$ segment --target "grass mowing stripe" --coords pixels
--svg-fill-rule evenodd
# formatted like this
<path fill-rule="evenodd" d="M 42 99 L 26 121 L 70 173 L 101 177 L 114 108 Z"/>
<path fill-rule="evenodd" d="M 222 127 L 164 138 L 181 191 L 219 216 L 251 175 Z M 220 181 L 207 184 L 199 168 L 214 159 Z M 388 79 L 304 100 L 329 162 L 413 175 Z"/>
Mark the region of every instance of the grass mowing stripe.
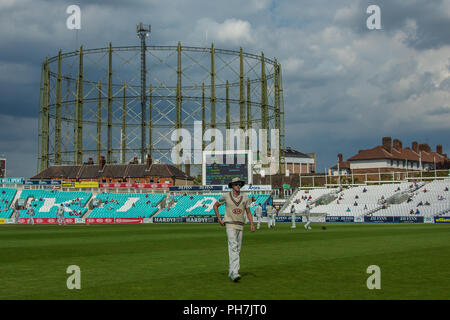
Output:
<path fill-rule="evenodd" d="M 313 230 L 305 231 L 300 224 L 297 229 L 290 229 L 290 224 L 278 224 L 275 230 L 262 229 L 252 234 L 246 227 L 241 258 L 241 284 L 233 283 L 226 278 L 228 261 L 225 229 L 217 225 L 203 224 L 107 225 L 73 226 L 19 226 L 0 228 L 0 264 L 0 299 L 263 299 L 448 299 L 450 228 L 446 225 L 404 224 L 387 225 L 363 224 L 326 224 L 327 230 L 320 230 L 321 224 L 313 224 Z M 65 285 L 68 275 L 64 272 L 69 264 L 78 264 L 82 271 L 82 290 L 68 290 Z M 365 271 L 370 264 L 378 264 L 382 269 L 382 290 L 368 290 L 365 283 L 368 276 Z"/>

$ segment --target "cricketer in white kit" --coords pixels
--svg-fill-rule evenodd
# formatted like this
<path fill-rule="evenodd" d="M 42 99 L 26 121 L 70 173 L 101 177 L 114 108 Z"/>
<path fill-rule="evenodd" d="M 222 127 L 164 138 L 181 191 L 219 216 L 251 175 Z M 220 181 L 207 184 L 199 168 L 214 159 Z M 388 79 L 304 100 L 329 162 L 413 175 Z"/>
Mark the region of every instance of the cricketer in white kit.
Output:
<path fill-rule="evenodd" d="M 267 216 L 267 220 L 268 228 L 270 229 L 272 226 L 273 214 L 272 207 L 269 205 L 267 205 L 266 208 Z"/>
<path fill-rule="evenodd" d="M 229 263 L 229 272 L 228 277 L 235 282 L 239 281 L 241 277 L 239 274 L 240 264 L 240 253 L 242 245 L 242 239 L 245 221 L 245 217 L 244 213 L 246 213 L 251 226 L 251 231 L 254 232 L 255 228 L 253 221 L 253 217 L 250 210 L 250 200 L 247 195 L 240 192 L 241 187 L 246 183 L 238 178 L 234 178 L 228 185 L 232 190 L 221 197 L 214 205 L 214 211 L 219 222 L 222 226 L 226 226 L 227 237 L 228 241 Z M 224 220 L 222 220 L 219 214 L 218 207 L 223 204 L 225 204 L 225 213 Z"/>
<path fill-rule="evenodd" d="M 274 206 L 272 209 L 272 226 L 275 227 L 276 218 L 277 214 L 277 210 Z"/>
<path fill-rule="evenodd" d="M 309 230 L 313 229 L 310 226 L 311 221 L 310 218 L 310 204 L 309 202 L 306 206 L 306 208 L 304 212 L 306 220 L 307 221 L 304 227 L 305 227 L 305 229 Z"/>
<path fill-rule="evenodd" d="M 292 205 L 290 210 L 291 216 L 292 224 L 291 228 L 296 228 L 296 220 L 295 222 L 296 218 L 295 209 L 294 205 Z"/>
<path fill-rule="evenodd" d="M 28 224 L 33 224 L 34 226 L 34 209 L 32 205 L 29 205 L 27 212 L 27 213 L 29 216 Z"/>
<path fill-rule="evenodd" d="M 258 206 L 256 206 L 255 210 L 254 210 L 257 222 L 257 229 L 260 229 L 260 225 L 262 220 L 262 210 L 261 203 L 259 203 Z"/>
<path fill-rule="evenodd" d="M 65 226 L 64 211 L 64 206 L 62 202 L 60 205 L 60 208 L 59 206 L 57 211 L 58 219 L 58 225 L 64 224 Z"/>

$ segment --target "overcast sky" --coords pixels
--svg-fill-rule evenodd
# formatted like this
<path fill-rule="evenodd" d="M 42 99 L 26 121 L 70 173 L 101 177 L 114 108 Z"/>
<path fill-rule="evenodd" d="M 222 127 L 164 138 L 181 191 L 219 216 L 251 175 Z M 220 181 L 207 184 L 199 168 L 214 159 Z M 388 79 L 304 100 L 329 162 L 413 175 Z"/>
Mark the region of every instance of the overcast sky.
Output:
<path fill-rule="evenodd" d="M 341 152 L 346 160 L 360 149 L 370 148 L 381 143 L 383 135 L 398 138 L 408 147 L 413 140 L 430 144 L 434 151 L 436 144 L 443 144 L 444 152 L 450 154 L 450 0 L 375 0 L 371 1 L 357 0 L 288 0 L 284 1 L 264 0 L 229 1 L 201 0 L 129 0 L 93 1 L 29 0 L 0 0 L 0 155 L 7 156 L 7 175 L 29 177 L 37 172 L 37 138 L 40 73 L 41 64 L 45 57 L 56 55 L 59 49 L 67 52 L 82 44 L 86 48 L 105 47 L 110 40 L 115 45 L 138 45 L 134 26 L 140 21 L 152 24 L 151 44 L 174 45 L 180 40 L 184 45 L 207 46 L 213 41 L 216 47 L 237 49 L 242 46 L 245 51 L 258 54 L 263 51 L 267 57 L 277 57 L 282 66 L 286 117 L 286 145 L 303 152 L 316 152 L 318 160 L 317 170 L 322 172 L 336 163 L 337 154 Z M 73 4 L 79 5 L 82 13 L 81 28 L 78 32 L 66 29 L 66 8 Z M 382 30 L 368 30 L 366 26 L 368 4 L 378 4 L 381 9 Z"/>

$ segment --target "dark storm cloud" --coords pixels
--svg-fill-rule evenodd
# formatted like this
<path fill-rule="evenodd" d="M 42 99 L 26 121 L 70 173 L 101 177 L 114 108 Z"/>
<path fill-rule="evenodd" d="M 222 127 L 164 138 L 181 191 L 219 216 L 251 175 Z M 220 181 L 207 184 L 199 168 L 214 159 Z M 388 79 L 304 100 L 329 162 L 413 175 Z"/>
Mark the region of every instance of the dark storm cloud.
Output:
<path fill-rule="evenodd" d="M 431 110 L 428 114 L 433 116 L 450 115 L 450 107 L 441 107 L 439 108 L 438 108 Z"/>
<path fill-rule="evenodd" d="M 360 149 L 374 147 L 383 135 L 398 136 L 409 145 L 412 140 L 427 139 L 430 144 L 442 143 L 445 151 L 450 145 L 442 138 L 450 135 L 448 106 L 450 82 L 449 36 L 450 1 L 350 0 L 334 1 L 278 0 L 185 1 L 181 0 L 161 1 L 157 0 L 111 1 L 1 0 L 0 5 L 0 153 L 6 153 L 11 174 L 31 176 L 36 170 L 38 111 L 41 65 L 46 56 L 56 56 L 59 49 L 69 53 L 81 45 L 85 48 L 106 47 L 110 41 L 115 46 L 139 44 L 134 30 L 137 22 L 152 23 L 152 33 L 147 43 L 159 45 L 176 45 L 177 41 L 189 46 L 210 46 L 212 41 L 220 48 L 238 49 L 241 45 L 246 52 L 259 54 L 262 50 L 267 57 L 275 57 L 282 62 L 286 127 L 286 144 L 305 152 L 317 152 L 320 171 L 335 163 L 336 153 L 343 152 L 346 159 Z M 366 9 L 369 4 L 380 4 L 383 30 L 370 32 L 366 27 Z M 78 31 L 66 29 L 66 7 L 72 4 L 80 5 L 82 12 L 82 28 Z"/>
<path fill-rule="evenodd" d="M 390 33 L 391 35 L 400 30 L 406 33 L 405 43 L 409 46 L 418 50 L 433 49 L 437 49 L 450 44 L 450 39 L 448 35 L 448 30 L 450 30 L 450 7 L 447 0 L 421 1 L 423 0 L 379 0 L 375 1 L 367 0 L 359 0 L 355 7 L 354 13 L 363 13 L 352 15 L 350 19 L 342 23 L 361 33 L 365 33 L 372 32 L 366 28 L 366 21 L 369 16 L 366 11 L 369 5 L 378 5 L 381 10 L 381 20 L 383 31 Z"/>

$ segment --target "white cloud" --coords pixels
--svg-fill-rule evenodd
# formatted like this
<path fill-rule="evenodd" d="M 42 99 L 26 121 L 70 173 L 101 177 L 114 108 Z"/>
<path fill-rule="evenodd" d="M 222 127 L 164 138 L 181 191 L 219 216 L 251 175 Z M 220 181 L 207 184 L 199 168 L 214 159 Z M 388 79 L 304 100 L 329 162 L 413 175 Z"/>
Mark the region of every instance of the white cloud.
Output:
<path fill-rule="evenodd" d="M 203 18 L 198 21 L 197 25 L 196 32 L 203 31 L 208 33 L 208 39 L 211 39 L 212 42 L 222 43 L 226 43 L 228 42 L 234 45 L 241 45 L 248 44 L 253 42 L 252 34 L 252 30 L 251 26 L 249 22 L 237 19 L 226 19 L 223 23 L 219 23 L 209 18 Z"/>
<path fill-rule="evenodd" d="M 305 62 L 301 59 L 290 57 L 290 58 L 280 61 L 284 71 L 286 72 L 283 74 L 288 75 L 295 74 L 300 70 L 304 63 Z"/>
<path fill-rule="evenodd" d="M 266 9 L 270 6 L 272 1 L 270 0 L 252 0 L 250 1 L 253 7 L 257 10 L 261 10 Z"/>

